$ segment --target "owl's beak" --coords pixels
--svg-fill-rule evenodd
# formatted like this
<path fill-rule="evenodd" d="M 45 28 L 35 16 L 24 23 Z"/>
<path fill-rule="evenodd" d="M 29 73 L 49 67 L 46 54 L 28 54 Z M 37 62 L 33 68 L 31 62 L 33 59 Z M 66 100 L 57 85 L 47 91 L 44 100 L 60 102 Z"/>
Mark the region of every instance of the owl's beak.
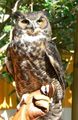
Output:
<path fill-rule="evenodd" d="M 27 30 L 27 34 L 30 36 L 36 36 L 40 33 L 40 29 L 38 28 L 34 29 L 36 30 L 30 29 Z"/>

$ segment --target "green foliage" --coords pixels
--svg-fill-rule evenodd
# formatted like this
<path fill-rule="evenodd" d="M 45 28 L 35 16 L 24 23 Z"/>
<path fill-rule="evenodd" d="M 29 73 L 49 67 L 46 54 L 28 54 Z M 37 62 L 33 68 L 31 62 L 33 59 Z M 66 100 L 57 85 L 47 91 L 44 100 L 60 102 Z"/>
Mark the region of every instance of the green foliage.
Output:
<path fill-rule="evenodd" d="M 13 82 L 13 78 L 7 71 L 3 71 L 2 73 L 2 77 L 7 78 L 7 79 L 9 83 Z"/>
<path fill-rule="evenodd" d="M 3 65 L 4 67 L 4 63 L 5 59 L 4 61 L 5 57 L 5 53 L 0 53 L 0 69 L 1 69 Z"/>
<path fill-rule="evenodd" d="M 21 12 L 25 13 L 29 11 L 29 7 L 28 9 L 27 5 L 23 5 L 25 6 L 20 6 L 19 9 Z"/>
<path fill-rule="evenodd" d="M 71 50 L 73 50 L 73 33 L 75 28 L 75 24 L 76 16 L 75 17 L 76 12 L 76 8 L 75 8 L 77 4 L 76 1 L 72 2 L 71 0 L 67 1 L 69 0 L 56 0 L 58 1 L 54 0 L 45 0 L 45 4 L 44 5 L 46 10 L 48 11 L 50 20 L 53 30 L 53 35 L 57 37 L 57 45 L 59 45 L 59 47 L 63 48 L 70 51 Z M 72 12 L 73 11 L 75 12 Z"/>
<path fill-rule="evenodd" d="M 12 29 L 11 25 L 7 25 L 5 26 L 3 31 L 6 33 L 10 32 L 11 28 Z"/>
<path fill-rule="evenodd" d="M 68 86 L 71 86 L 73 81 L 73 73 L 69 74 L 66 74 L 65 78 Z"/>

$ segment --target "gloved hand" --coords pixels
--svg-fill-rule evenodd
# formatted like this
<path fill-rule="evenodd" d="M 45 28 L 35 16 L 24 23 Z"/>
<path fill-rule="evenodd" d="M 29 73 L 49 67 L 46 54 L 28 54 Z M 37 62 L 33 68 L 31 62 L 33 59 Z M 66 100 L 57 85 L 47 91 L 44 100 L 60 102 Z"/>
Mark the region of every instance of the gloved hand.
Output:
<path fill-rule="evenodd" d="M 22 105 L 20 109 L 15 115 L 12 119 L 13 120 L 36 120 L 40 117 L 46 115 L 46 114 L 49 110 L 49 105 L 50 101 L 49 97 L 46 96 L 41 93 L 40 90 L 38 90 L 34 92 L 30 94 L 29 94 L 26 100 L 25 104 Z"/>
<path fill-rule="evenodd" d="M 1 116 L 0 115 L 0 120 L 4 120 L 5 119 Z"/>

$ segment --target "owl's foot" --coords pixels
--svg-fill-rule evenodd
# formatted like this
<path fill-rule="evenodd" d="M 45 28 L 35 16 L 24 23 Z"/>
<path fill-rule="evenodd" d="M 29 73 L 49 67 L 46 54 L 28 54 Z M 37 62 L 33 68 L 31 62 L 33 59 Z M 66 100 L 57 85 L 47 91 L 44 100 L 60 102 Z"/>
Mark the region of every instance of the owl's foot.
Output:
<path fill-rule="evenodd" d="M 54 94 L 55 90 L 55 88 L 53 84 L 46 84 L 48 85 L 43 85 L 41 88 L 41 92 L 45 95 L 51 98 Z"/>
<path fill-rule="evenodd" d="M 19 110 L 22 105 L 26 103 L 25 102 L 27 98 L 29 95 L 28 93 L 24 94 L 23 94 L 19 104 L 17 106 L 17 110 Z"/>

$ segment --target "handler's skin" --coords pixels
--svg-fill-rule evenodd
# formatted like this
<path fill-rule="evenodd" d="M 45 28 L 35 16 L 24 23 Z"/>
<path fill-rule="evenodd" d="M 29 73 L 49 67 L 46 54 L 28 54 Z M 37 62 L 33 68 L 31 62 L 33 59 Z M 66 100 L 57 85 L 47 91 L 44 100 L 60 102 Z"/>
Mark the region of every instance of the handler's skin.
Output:
<path fill-rule="evenodd" d="M 34 92 L 30 94 L 29 94 L 26 100 L 26 103 L 23 103 L 21 107 L 17 113 L 16 111 L 16 114 L 12 117 L 8 120 L 36 120 L 40 117 L 46 115 L 46 114 L 49 110 L 49 106 L 50 100 L 48 96 L 43 95 L 40 91 L 41 90 L 38 90 Z"/>

